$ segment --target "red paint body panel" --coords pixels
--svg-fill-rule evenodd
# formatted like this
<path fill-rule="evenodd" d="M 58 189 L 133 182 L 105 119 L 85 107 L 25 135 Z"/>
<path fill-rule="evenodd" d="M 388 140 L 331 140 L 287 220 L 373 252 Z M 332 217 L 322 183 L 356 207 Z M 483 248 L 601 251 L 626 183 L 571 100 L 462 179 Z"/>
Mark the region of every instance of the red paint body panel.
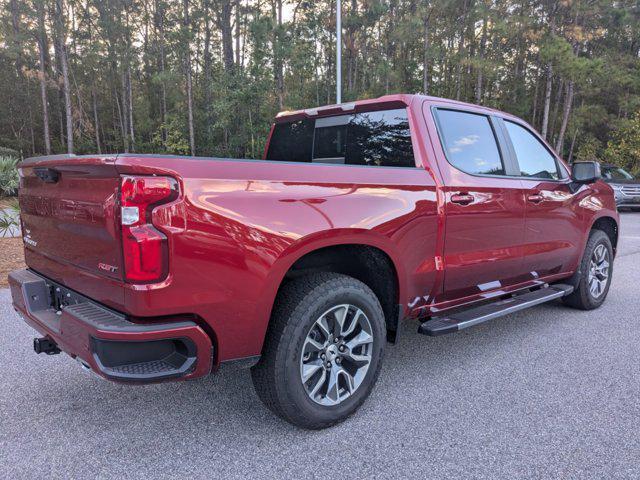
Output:
<path fill-rule="evenodd" d="M 181 187 L 178 199 L 153 209 L 154 226 L 167 236 L 169 247 L 169 274 L 162 282 L 148 285 L 125 284 L 120 270 L 110 273 L 95 268 L 100 256 L 113 251 L 108 248 L 87 254 L 86 234 L 66 237 L 67 248 L 81 256 L 60 256 L 25 243 L 27 265 L 35 271 L 135 319 L 188 315 L 199 318 L 215 345 L 216 363 L 260 354 L 274 299 L 287 270 L 306 253 L 331 245 L 360 244 L 377 247 L 390 257 L 398 274 L 399 299 L 405 315 L 423 314 L 479 300 L 486 292 L 523 288 L 537 280 L 557 280 L 573 274 L 593 222 L 602 215 L 618 220 L 611 188 L 600 182 L 571 193 L 567 182 L 539 183 L 517 178 L 492 178 L 467 175 L 446 161 L 430 106 L 449 105 L 496 116 L 513 117 L 488 109 L 423 96 L 397 95 L 355 103 L 354 112 L 406 105 L 408 109 L 416 168 L 376 167 L 145 155 L 122 155 L 115 157 L 70 157 L 29 160 L 22 165 L 25 176 L 20 199 L 39 193 L 30 172 L 34 167 L 53 166 L 84 172 L 99 169 L 112 175 L 162 175 L 174 177 Z M 110 234 L 106 244 L 118 237 L 118 211 L 105 192 L 91 204 L 100 212 L 89 225 L 101 227 Z M 341 106 L 331 106 L 312 112 L 299 111 L 279 116 L 277 122 L 303 117 L 344 113 Z M 474 200 L 467 206 L 450 202 L 453 194 L 471 194 Z M 525 197 L 534 190 L 546 199 L 538 205 L 530 205 Z M 87 197 L 90 182 L 76 183 L 78 199 Z M 50 219 L 49 232 L 56 236 L 62 224 Z M 68 199 L 72 189 L 62 188 L 55 194 Z M 74 230 L 85 221 L 76 217 L 69 225 Z M 123 259 L 112 256 L 109 261 L 120 268 Z M 38 224 L 34 216 L 28 223 Z"/>
<path fill-rule="evenodd" d="M 363 168 L 314 164 L 289 164 L 260 161 L 246 162 L 225 160 L 181 159 L 179 163 L 170 158 L 125 157 L 118 160 L 121 173 L 139 172 L 138 164 L 144 164 L 146 171 L 174 175 L 181 179 L 183 195 L 166 214 L 166 229 L 170 242 L 170 277 L 160 285 L 125 288 L 125 310 L 135 316 L 153 316 L 191 312 L 206 320 L 216 334 L 220 361 L 259 354 L 276 291 L 284 275 L 295 261 L 310 251 L 330 245 L 357 243 L 378 247 L 389 255 L 400 274 L 400 287 L 403 297 L 417 296 L 430 290 L 435 282 L 435 267 L 424 263 L 426 259 L 432 259 L 438 236 L 436 186 L 431 176 L 422 169 Z"/>

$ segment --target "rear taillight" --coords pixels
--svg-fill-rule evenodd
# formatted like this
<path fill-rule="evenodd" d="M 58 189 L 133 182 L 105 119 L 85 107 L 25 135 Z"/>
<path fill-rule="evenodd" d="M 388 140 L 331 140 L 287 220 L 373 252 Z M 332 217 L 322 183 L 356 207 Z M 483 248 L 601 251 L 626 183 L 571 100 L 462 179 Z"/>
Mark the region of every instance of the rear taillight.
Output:
<path fill-rule="evenodd" d="M 168 269 L 168 248 L 166 236 L 153 226 L 152 215 L 153 209 L 159 205 L 172 201 L 178 196 L 178 183 L 170 177 L 144 176 L 123 176 L 120 189 L 121 223 L 124 262 L 125 280 L 134 283 L 150 283 L 162 280 L 166 276 Z"/>

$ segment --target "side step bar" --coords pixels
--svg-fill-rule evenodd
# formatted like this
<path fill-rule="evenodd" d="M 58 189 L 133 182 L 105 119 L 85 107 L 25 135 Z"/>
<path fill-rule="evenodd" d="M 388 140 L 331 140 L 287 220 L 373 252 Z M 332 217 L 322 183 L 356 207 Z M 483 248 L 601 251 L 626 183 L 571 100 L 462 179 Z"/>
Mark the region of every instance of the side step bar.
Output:
<path fill-rule="evenodd" d="M 421 324 L 417 332 L 429 336 L 438 336 L 451 333 L 506 315 L 568 295 L 573 292 L 574 286 L 563 284 L 557 284 L 518 295 L 492 303 L 486 304 L 446 316 L 433 318 Z"/>

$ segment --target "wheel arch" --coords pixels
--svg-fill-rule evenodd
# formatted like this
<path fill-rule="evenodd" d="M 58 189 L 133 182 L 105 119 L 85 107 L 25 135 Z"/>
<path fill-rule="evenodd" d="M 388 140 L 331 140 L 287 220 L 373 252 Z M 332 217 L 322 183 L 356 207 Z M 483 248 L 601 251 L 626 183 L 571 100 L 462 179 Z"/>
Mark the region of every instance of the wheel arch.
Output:
<path fill-rule="evenodd" d="M 603 213 L 603 214 L 592 219 L 590 223 L 589 230 L 586 232 L 576 267 L 574 272 L 566 281 L 566 283 L 577 286 L 582 273 L 581 266 L 583 257 L 590 235 L 593 230 L 599 230 L 604 232 L 609 238 L 613 247 L 614 258 L 616 253 L 619 234 L 619 224 L 615 217 L 608 213 Z"/>
<path fill-rule="evenodd" d="M 271 313 L 281 287 L 290 279 L 300 275 L 323 271 L 329 271 L 349 275 L 365 283 L 377 296 L 384 310 L 387 327 L 387 337 L 390 342 L 395 341 L 395 334 L 400 316 L 404 313 L 400 300 L 404 295 L 406 287 L 406 277 L 399 255 L 388 238 L 369 231 L 361 231 L 346 230 L 336 235 L 336 231 L 318 233 L 300 240 L 289 246 L 274 263 L 265 282 L 266 287 L 258 304 L 258 311 L 265 320 L 261 334 L 263 346 L 264 340 L 271 317 Z M 345 261 L 341 266 L 337 263 L 341 261 Z"/>
<path fill-rule="evenodd" d="M 595 219 L 594 220 L 589 231 L 591 231 L 595 229 L 603 231 L 609 238 L 611 242 L 614 254 L 614 257 L 617 251 L 617 247 L 619 235 L 619 225 L 615 218 L 606 214 Z"/>

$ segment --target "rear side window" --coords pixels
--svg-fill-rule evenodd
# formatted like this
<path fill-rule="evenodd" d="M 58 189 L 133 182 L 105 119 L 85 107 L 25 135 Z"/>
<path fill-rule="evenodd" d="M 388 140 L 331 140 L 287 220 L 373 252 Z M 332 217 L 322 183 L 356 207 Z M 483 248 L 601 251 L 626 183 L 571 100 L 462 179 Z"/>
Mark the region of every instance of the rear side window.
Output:
<path fill-rule="evenodd" d="M 286 123 L 276 123 L 271 137 L 267 154 L 267 159 L 295 162 L 310 162 L 312 147 L 314 128 L 314 121 L 307 119 Z"/>
<path fill-rule="evenodd" d="M 522 176 L 528 177 L 550 179 L 558 180 L 560 177 L 558 166 L 555 159 L 547 149 L 533 134 L 523 127 L 515 123 L 505 120 L 505 124 L 514 149 Z"/>
<path fill-rule="evenodd" d="M 505 170 L 492 126 L 488 117 L 483 115 L 457 111 L 438 109 L 437 114 L 439 128 L 443 144 L 448 161 L 457 168 L 467 173 L 489 175 L 505 175 Z"/>
<path fill-rule="evenodd" d="M 391 110 L 365 113 L 355 115 L 348 127 L 348 152 L 347 163 L 361 165 L 392 166 L 415 167 L 409 124 L 406 109 Z"/>
<path fill-rule="evenodd" d="M 277 124 L 274 130 L 267 155 L 267 159 L 292 161 L 376 166 L 415 167 L 410 130 L 406 109 L 388 110 L 320 118 L 316 120 L 307 120 L 281 124 Z M 296 125 L 304 122 L 311 124 L 303 127 Z M 290 141 L 300 142 L 296 145 L 289 145 Z M 304 130 L 305 134 L 293 134 Z"/>

